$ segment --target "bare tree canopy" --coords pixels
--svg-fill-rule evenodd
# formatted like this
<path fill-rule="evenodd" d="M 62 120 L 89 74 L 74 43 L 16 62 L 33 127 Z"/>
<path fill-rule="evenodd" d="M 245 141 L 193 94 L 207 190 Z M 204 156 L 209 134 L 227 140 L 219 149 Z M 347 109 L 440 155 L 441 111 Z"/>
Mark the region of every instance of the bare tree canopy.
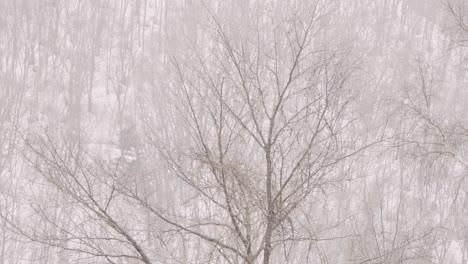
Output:
<path fill-rule="evenodd" d="M 0 2 L 0 264 L 19 263 L 227 263 L 231 264 L 328 263 L 371 264 L 468 263 L 468 151 L 468 75 L 468 2 L 464 0 L 402 0 L 310 1 L 236 0 L 222 1 L 174 0 L 25 0 Z"/>

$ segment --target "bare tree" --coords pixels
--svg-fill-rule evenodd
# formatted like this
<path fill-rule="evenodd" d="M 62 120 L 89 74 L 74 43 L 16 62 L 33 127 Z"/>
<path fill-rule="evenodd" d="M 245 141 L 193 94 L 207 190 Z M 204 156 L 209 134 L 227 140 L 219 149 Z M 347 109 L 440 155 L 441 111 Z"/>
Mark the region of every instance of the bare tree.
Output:
<path fill-rule="evenodd" d="M 413 168 L 417 180 L 413 186 L 427 198 L 418 204 L 422 210 L 430 212 L 425 219 L 431 219 L 424 224 L 435 231 L 431 234 L 432 242 L 426 243 L 426 247 L 432 244 L 433 252 L 438 263 L 444 263 L 454 255 L 448 251 L 453 247 L 457 247 L 464 238 L 465 231 L 460 230 L 460 222 L 465 214 L 463 206 L 466 195 L 466 172 L 468 168 L 464 150 L 467 142 L 467 128 L 466 121 L 462 112 L 467 110 L 462 106 L 464 98 L 462 94 L 452 94 L 453 88 L 440 82 L 435 73 L 435 67 L 417 59 L 414 79 L 407 84 L 404 89 L 404 94 L 398 105 L 402 120 L 400 134 L 397 141 L 400 150 L 404 155 L 402 159 L 420 163 L 421 168 Z"/>
<path fill-rule="evenodd" d="M 288 250 L 302 243 L 309 243 L 317 238 L 306 228 L 313 196 L 344 180 L 351 180 L 343 168 L 350 165 L 345 161 L 371 144 L 343 133 L 354 126 L 354 119 L 347 111 L 352 105 L 355 92 L 347 86 L 357 66 L 350 57 L 348 50 L 335 49 L 322 45 L 328 15 L 320 4 L 315 3 L 301 12 L 297 10 L 279 17 L 261 16 L 250 25 L 248 33 L 236 31 L 216 15 L 210 12 L 212 26 L 207 34 L 211 40 L 208 47 L 190 47 L 190 52 L 173 59 L 177 80 L 170 85 L 173 90 L 171 101 L 176 117 L 171 125 L 175 130 L 160 133 L 150 124 L 158 124 L 159 120 L 147 121 L 154 145 L 173 173 L 192 188 L 193 199 L 186 202 L 198 208 L 198 217 L 185 216 L 183 221 L 172 220 L 163 215 L 151 201 L 151 197 L 143 197 L 134 191 L 132 196 L 164 221 L 211 244 L 230 262 L 256 263 L 260 260 L 266 264 L 274 258 L 278 261 L 284 261 L 278 252 L 282 252 L 287 260 Z"/>
<path fill-rule="evenodd" d="M 467 46 L 468 26 L 468 7 L 466 1 L 462 0 L 448 0 L 444 2 L 446 11 L 449 17 L 449 24 L 447 25 L 449 33 L 451 33 L 452 38 L 458 43 L 463 46 Z"/>
<path fill-rule="evenodd" d="M 50 225 L 52 229 L 37 228 L 26 221 L 17 222 L 2 216 L 14 231 L 32 241 L 49 246 L 58 251 L 68 251 L 77 253 L 77 257 L 94 257 L 98 260 L 103 258 L 110 263 L 122 263 L 122 261 L 140 261 L 144 263 L 152 263 L 144 248 L 138 240 L 142 232 L 131 223 L 136 219 L 130 216 L 135 212 L 131 204 L 124 200 L 118 189 L 122 188 L 118 183 L 123 184 L 123 178 L 118 179 L 116 175 L 125 176 L 118 172 L 121 168 L 117 165 L 96 158 L 97 153 L 91 153 L 89 148 L 84 147 L 79 143 L 72 146 L 69 141 L 63 140 L 58 141 L 51 138 L 49 133 L 37 136 L 35 141 L 27 140 L 28 152 L 24 152 L 24 156 L 28 162 L 45 180 L 44 185 L 48 186 L 46 194 L 42 189 L 35 188 L 31 189 L 38 202 L 32 204 L 32 213 Z M 58 220 L 54 208 L 59 208 L 61 215 Z M 56 197 L 50 196 L 59 193 Z M 49 204 L 55 204 L 52 208 Z"/>
<path fill-rule="evenodd" d="M 18 262 L 61 263 L 83 262 L 106 263 L 444 263 L 467 262 L 466 206 L 468 194 L 466 145 L 467 141 L 466 98 L 466 1 L 453 0 L 444 5 L 450 18 L 441 21 L 431 1 L 301 1 L 91 0 L 43 1 L 26 0 L 0 2 L 0 263 Z M 408 56 L 422 54 L 411 71 Z M 402 79 L 406 81 L 402 93 L 395 93 Z M 448 31 L 439 29 L 449 23 Z"/>
<path fill-rule="evenodd" d="M 87 254 L 113 262 L 123 259 L 132 259 L 151 264 L 155 255 L 150 255 L 142 233 L 129 227 L 143 224 L 137 215 L 147 212 L 163 224 L 164 233 L 187 234 L 199 241 L 184 240 L 189 250 L 196 245 L 202 245 L 205 261 L 222 258 L 229 263 L 248 263 L 295 260 L 290 254 L 293 248 L 309 244 L 318 239 L 310 224 L 314 198 L 345 180 L 351 180 L 349 159 L 371 144 L 353 133 L 344 134 L 355 127 L 355 118 L 350 113 L 355 92 L 348 86 L 357 67 L 348 49 L 333 48 L 323 44 L 327 38 L 324 34 L 329 13 L 319 3 L 276 16 L 259 16 L 246 32 L 237 32 L 212 12 L 208 12 L 211 26 L 206 34 L 210 39 L 208 48 L 195 47 L 184 57 L 173 57 L 172 91 L 168 96 L 173 106 L 167 114 L 174 113 L 172 122 L 163 133 L 151 133 L 149 138 L 155 154 L 148 156 L 162 158 L 170 170 L 158 170 L 157 174 L 175 175 L 191 189 L 187 192 L 194 197 L 184 203 L 193 208 L 189 213 L 178 210 L 164 210 L 145 181 L 138 164 L 128 165 L 102 161 L 82 143 L 65 140 L 59 144 L 53 140 L 62 136 L 46 130 L 37 145 L 26 140 L 32 155 L 25 154 L 30 164 L 62 195 L 65 203 L 77 213 L 67 221 L 56 222 L 43 207 L 36 207 L 36 213 L 65 235 L 60 236 L 24 229 L 14 223 L 10 223 L 17 231 L 31 239 L 64 250 Z M 123 213 L 118 209 L 115 200 L 121 206 L 139 206 L 126 219 L 117 216 Z M 149 120 L 147 128 L 151 130 L 158 120 Z M 78 224 L 77 219 L 88 222 L 87 228 Z"/>

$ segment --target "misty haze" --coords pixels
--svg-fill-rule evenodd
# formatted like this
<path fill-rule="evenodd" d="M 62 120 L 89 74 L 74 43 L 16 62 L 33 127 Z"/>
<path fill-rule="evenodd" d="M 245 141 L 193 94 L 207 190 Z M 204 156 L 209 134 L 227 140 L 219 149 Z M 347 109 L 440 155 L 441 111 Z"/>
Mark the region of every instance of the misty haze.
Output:
<path fill-rule="evenodd" d="M 0 264 L 76 264 L 80 263 L 151 264 L 468 264 L 468 0 L 0 0 Z"/>

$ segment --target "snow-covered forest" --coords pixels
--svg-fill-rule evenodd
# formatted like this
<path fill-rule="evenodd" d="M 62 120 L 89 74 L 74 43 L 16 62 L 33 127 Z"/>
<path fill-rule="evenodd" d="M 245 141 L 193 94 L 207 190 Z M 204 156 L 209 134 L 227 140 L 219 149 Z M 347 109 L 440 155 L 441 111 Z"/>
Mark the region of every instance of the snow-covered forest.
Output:
<path fill-rule="evenodd" d="M 1 0 L 0 5 L 0 264 L 135 263 L 205 264 L 209 263 L 244 264 L 372 264 L 409 263 L 468 264 L 468 0 Z"/>

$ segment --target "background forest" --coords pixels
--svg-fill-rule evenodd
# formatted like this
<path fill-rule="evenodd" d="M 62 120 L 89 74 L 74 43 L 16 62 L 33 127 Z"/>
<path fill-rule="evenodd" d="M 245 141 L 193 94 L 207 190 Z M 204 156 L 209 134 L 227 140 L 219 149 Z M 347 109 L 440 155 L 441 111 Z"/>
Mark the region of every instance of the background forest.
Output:
<path fill-rule="evenodd" d="M 468 74 L 468 0 L 226 0 L 4 0 L 0 2 L 0 263 L 264 263 L 361 263 L 468 263 Z"/>

